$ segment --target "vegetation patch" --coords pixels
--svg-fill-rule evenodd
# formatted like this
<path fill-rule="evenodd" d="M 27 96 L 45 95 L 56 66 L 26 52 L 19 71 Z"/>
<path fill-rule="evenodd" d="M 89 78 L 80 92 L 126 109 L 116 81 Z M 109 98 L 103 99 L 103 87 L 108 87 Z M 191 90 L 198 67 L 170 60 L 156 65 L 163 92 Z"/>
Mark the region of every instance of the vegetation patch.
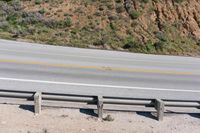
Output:
<path fill-rule="evenodd" d="M 198 3 L 193 0 L 189 3 L 184 0 L 176 0 L 169 6 L 169 2 L 157 0 L 140 0 L 136 1 L 124 0 L 103 0 L 99 1 L 95 0 L 70 0 L 66 1 L 62 0 L 2 0 L 0 3 L 0 37 L 8 39 L 26 39 L 24 40 L 57 45 L 79 47 L 83 47 L 120 50 L 134 52 L 158 54 L 189 55 L 200 55 L 200 42 L 199 44 L 200 37 L 198 36 L 200 31 L 199 26 L 200 18 L 199 20 L 198 14 L 200 14 L 200 10 L 192 10 L 194 6 L 198 7 Z M 179 5 L 183 13 L 185 9 L 193 11 L 193 16 L 187 16 L 187 14 L 183 14 L 183 17 L 176 9 Z M 168 12 L 167 11 L 166 7 L 170 7 L 171 12 L 177 13 L 177 18 Z"/>

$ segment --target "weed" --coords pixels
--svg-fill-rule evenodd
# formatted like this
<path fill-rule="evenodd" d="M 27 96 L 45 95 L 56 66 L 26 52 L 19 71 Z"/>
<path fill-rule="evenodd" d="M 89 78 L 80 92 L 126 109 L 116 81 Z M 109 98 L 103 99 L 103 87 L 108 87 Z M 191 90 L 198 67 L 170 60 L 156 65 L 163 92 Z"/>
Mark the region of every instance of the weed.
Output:
<path fill-rule="evenodd" d="M 114 118 L 110 115 L 108 115 L 104 118 L 102 119 L 105 121 L 109 121 L 110 122 L 114 121 Z"/>

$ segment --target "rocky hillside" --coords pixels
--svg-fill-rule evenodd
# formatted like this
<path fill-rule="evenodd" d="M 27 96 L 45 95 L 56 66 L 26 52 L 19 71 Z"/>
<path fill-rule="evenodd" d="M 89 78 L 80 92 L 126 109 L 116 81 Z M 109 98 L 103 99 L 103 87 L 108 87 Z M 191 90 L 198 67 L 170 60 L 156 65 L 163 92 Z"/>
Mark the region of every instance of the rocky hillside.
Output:
<path fill-rule="evenodd" d="M 98 48 L 105 49 L 110 49 L 135 52 L 158 54 L 186 55 L 195 56 L 200 55 L 200 0 L 0 0 L 0 38 L 19 39 L 29 41 L 39 42 L 57 45 L 62 45 L 80 47 Z"/>

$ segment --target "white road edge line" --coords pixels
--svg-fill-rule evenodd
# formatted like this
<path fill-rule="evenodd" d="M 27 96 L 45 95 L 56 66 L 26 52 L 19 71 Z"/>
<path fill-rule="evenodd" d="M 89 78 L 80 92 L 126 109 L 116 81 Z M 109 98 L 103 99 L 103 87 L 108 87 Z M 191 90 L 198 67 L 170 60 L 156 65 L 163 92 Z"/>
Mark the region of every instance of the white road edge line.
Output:
<path fill-rule="evenodd" d="M 77 83 L 69 82 L 62 82 L 50 81 L 34 80 L 28 79 L 24 79 L 8 78 L 0 77 L 0 80 L 9 81 L 25 82 L 34 83 L 50 84 L 63 85 L 77 86 L 92 87 L 97 87 L 110 88 L 127 89 L 140 90 L 157 91 L 164 91 L 181 92 L 185 92 L 200 93 L 200 91 L 196 90 L 187 90 L 173 89 L 157 88 L 151 88 L 139 87 L 123 86 L 108 85 L 94 84 Z"/>

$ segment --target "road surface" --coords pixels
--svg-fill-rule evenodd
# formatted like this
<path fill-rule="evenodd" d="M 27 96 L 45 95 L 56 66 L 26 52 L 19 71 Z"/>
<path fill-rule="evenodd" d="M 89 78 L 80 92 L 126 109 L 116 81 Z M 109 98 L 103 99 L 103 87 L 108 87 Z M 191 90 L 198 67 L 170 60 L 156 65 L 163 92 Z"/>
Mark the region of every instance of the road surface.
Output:
<path fill-rule="evenodd" d="M 87 95 L 96 95 L 141 98 L 155 98 L 185 100 L 200 100 L 200 58 L 153 55 L 138 54 L 123 52 L 84 49 L 35 44 L 3 40 L 0 40 L 0 89 L 10 90 L 39 91 L 57 93 L 63 93 Z"/>

